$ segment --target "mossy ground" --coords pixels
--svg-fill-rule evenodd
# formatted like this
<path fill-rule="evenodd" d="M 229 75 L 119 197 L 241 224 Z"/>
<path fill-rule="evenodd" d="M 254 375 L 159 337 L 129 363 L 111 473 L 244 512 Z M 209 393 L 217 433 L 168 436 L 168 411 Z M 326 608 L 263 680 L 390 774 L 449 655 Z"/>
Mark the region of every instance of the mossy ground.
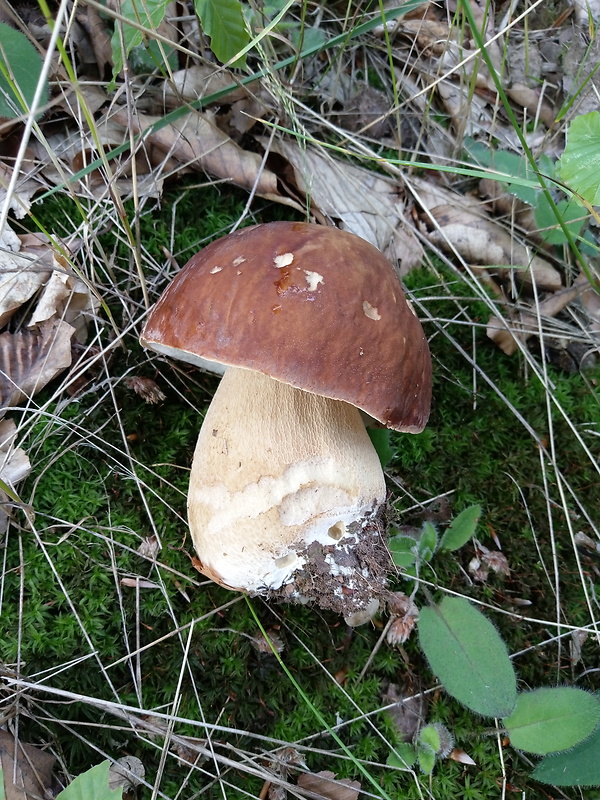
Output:
<path fill-rule="evenodd" d="M 0 631 L 0 662 L 20 665 L 20 675 L 41 688 L 21 696 L 20 736 L 26 741 L 51 744 L 71 774 L 78 774 L 105 756 L 139 755 L 145 765 L 149 784 L 159 772 L 162 796 L 223 796 L 212 766 L 191 773 L 172 755 L 160 764 L 164 741 L 135 731 L 131 722 L 90 704 L 44 694 L 43 685 L 89 697 L 177 716 L 176 734 L 203 737 L 202 721 L 236 730 L 214 732 L 212 747 L 240 763 L 239 769 L 220 768 L 228 797 L 258 796 L 264 781 L 247 775 L 240 752 L 255 759 L 281 742 L 305 742 L 310 770 L 333 768 L 341 776 L 357 777 L 356 765 L 345 757 L 288 680 L 274 656 L 258 652 L 252 641 L 260 634 L 249 605 L 265 628 L 276 628 L 284 642 L 283 662 L 329 725 L 356 719 L 339 731 L 344 742 L 390 796 L 475 800 L 499 796 L 503 773 L 495 731 L 437 690 L 429 693 L 428 720 L 444 722 L 477 766 L 440 762 L 431 778 L 405 775 L 384 768 L 394 733 L 384 713 L 359 718 L 382 707 L 381 690 L 390 681 L 425 690 L 435 686 L 414 636 L 401 651 L 381 646 L 364 678 L 357 680 L 382 630 L 369 625 L 351 632 L 338 616 L 299 606 L 273 606 L 239 597 L 207 581 L 194 571 L 185 520 L 187 473 L 201 418 L 217 381 L 189 367 L 148 356 L 137 344 L 138 330 L 132 328 L 119 345 L 111 346 L 109 325 L 102 326 L 105 367 L 90 372 L 88 384 L 70 398 L 56 381 L 22 416 L 33 472 L 19 494 L 35 508 L 35 534 L 18 519 L 4 542 Z M 407 284 L 435 320 L 425 324 L 434 357 L 434 406 L 429 426 L 420 436 L 393 435 L 389 505 L 408 523 L 421 517 L 419 508 L 402 517 L 403 509 L 445 495 L 452 514 L 477 501 L 485 507 L 478 537 L 491 548 L 496 534 L 511 568 L 510 578 L 491 577 L 485 585 L 471 583 L 466 569 L 474 547 L 436 559 L 426 578 L 432 595 L 439 586 L 475 598 L 504 613 L 488 612 L 516 658 L 521 687 L 572 682 L 574 670 L 567 645 L 539 644 L 556 636 L 555 564 L 559 565 L 561 621 L 582 626 L 590 622 L 568 524 L 591 534 L 580 508 L 567 496 L 568 521 L 559 506 L 558 480 L 565 480 L 591 514 L 600 507 L 600 489 L 563 414 L 552 410 L 550 431 L 546 389 L 519 358 L 503 356 L 485 337 L 486 307 L 460 285 L 469 324 L 440 324 L 457 313 L 452 300 L 443 298 L 437 279 L 425 268 L 410 275 Z M 246 203 L 241 192 L 208 188 L 187 190 L 177 206 L 175 242 L 180 265 L 209 237 L 225 233 Z M 568 376 L 549 370 L 554 396 L 595 453 L 599 442 L 585 425 L 598 420 L 598 372 Z M 127 324 L 121 302 L 142 303 L 141 289 L 130 278 L 130 252 L 119 245 L 109 270 L 95 277 L 119 330 Z M 140 219 L 145 249 L 160 262 L 171 245 L 171 207 L 175 194 Z M 512 786 L 534 798 L 543 790 L 528 778 L 529 764 L 508 747 L 503 747 L 506 776 Z M 154 379 L 167 398 L 158 405 L 146 404 L 123 380 L 134 375 Z M 559 476 L 514 410 L 546 444 L 552 435 Z M 157 535 L 163 545 L 155 561 L 136 552 L 143 540 Z M 39 211 L 41 219 L 65 218 L 65 203 L 52 200 Z M 291 216 L 268 205 L 255 211 L 256 222 Z M 580 555 L 585 580 L 596 581 L 594 556 Z M 586 643 L 577 675 L 595 664 L 591 642 Z M 578 681 L 579 686 L 598 689 L 594 672 Z M 101 240 L 110 253 L 115 245 L 108 232 Z M 472 358 L 480 372 L 474 389 Z"/>

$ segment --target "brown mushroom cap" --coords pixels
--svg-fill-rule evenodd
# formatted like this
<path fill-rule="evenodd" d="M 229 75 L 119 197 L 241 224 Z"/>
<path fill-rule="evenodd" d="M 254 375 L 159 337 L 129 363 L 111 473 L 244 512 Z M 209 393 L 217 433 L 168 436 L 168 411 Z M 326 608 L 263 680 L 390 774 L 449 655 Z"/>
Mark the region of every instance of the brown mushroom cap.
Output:
<path fill-rule="evenodd" d="M 246 228 L 217 240 L 193 256 L 169 286 L 150 313 L 140 340 L 144 346 L 192 363 L 212 362 L 254 370 L 311 393 L 351 403 L 388 427 L 407 432 L 421 432 L 429 416 L 431 389 L 431 363 L 428 345 L 420 323 L 407 300 L 392 266 L 376 248 L 357 236 L 337 229 L 308 223 L 276 222 Z"/>

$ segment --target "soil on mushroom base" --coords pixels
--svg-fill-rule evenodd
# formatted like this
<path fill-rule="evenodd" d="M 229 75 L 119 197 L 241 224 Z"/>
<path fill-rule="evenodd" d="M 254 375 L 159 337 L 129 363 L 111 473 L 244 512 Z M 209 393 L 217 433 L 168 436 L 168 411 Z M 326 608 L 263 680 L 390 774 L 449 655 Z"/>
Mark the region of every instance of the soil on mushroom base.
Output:
<path fill-rule="evenodd" d="M 347 535 L 337 545 L 325 545 L 314 541 L 298 554 L 305 559 L 304 567 L 294 574 L 293 580 L 269 595 L 271 599 L 291 602 L 312 603 L 325 610 L 331 610 L 346 617 L 367 608 L 374 599 L 382 600 L 388 592 L 387 579 L 393 565 L 385 540 L 383 519 L 379 516 L 350 527 Z"/>

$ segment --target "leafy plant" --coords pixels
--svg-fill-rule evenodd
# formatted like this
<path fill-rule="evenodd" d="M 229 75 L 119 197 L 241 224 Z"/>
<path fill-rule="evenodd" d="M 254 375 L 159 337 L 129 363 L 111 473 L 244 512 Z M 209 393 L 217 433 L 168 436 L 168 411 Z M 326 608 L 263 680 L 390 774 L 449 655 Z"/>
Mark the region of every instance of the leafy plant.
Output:
<path fill-rule="evenodd" d="M 420 611 L 418 624 L 419 642 L 432 671 L 449 694 L 477 715 L 500 719 L 514 748 L 538 755 L 559 754 L 539 764 L 533 776 L 552 783 L 568 756 L 564 751 L 579 745 L 578 761 L 584 762 L 584 774 L 598 782 L 592 766 L 600 757 L 600 735 L 591 736 L 600 726 L 600 697 L 575 687 L 541 688 L 522 693 L 517 692 L 517 678 L 505 644 L 494 626 L 479 610 L 462 597 L 445 596 L 439 603 L 431 602 Z M 426 521 L 416 536 L 395 534 L 388 543 L 394 562 L 405 570 L 404 577 L 411 582 L 426 567 L 436 551 L 456 550 L 473 537 L 482 508 L 476 504 L 461 512 L 448 527 L 438 545 L 436 527 Z M 427 726 L 419 731 L 412 743 L 403 743 L 387 762 L 392 765 L 408 767 L 417 762 L 423 772 L 430 775 L 436 759 L 448 754 L 443 746 L 441 733 Z M 560 785 L 582 785 L 580 773 L 571 770 Z"/>
<path fill-rule="evenodd" d="M 249 43 L 250 37 L 246 26 L 241 3 L 237 0 L 195 0 L 195 10 L 206 34 L 211 40 L 211 48 L 218 59 L 223 62 L 228 62 Z M 141 46 L 145 38 L 144 29 L 150 31 L 155 30 L 163 22 L 170 0 L 124 0 L 120 9 L 120 14 L 136 26 L 124 24 L 122 30 L 122 44 L 120 26 L 116 26 L 112 38 L 113 78 L 119 74 L 123 66 L 123 57 L 128 58 L 134 49 Z M 245 56 L 241 56 L 232 66 L 244 67 L 246 63 Z M 147 47 L 157 49 L 157 42 L 150 42 Z M 156 51 L 150 54 L 156 59 Z"/>
<path fill-rule="evenodd" d="M 536 180 L 533 168 L 526 156 L 500 149 L 492 150 L 484 144 L 470 139 L 465 139 L 465 148 L 468 159 L 477 164 L 514 177 L 516 181 L 521 180 Z M 536 225 L 542 238 L 549 244 L 560 245 L 568 243 L 563 229 L 557 226 L 556 216 L 545 192 L 540 188 L 509 182 L 506 186 L 507 191 L 533 209 Z M 556 199 L 556 206 L 565 225 L 573 237 L 578 237 L 581 233 L 587 217 L 578 200 L 564 197 Z M 557 164 L 543 154 L 537 161 L 538 170 L 551 182 L 557 178 Z M 572 188 L 577 191 L 574 183 Z"/>
<path fill-rule="evenodd" d="M 25 35 L 19 31 L 0 21 L 0 117 L 14 118 L 26 113 L 31 106 L 42 74 L 42 61 L 37 51 Z M 43 106 L 48 100 L 48 82 L 44 81 L 38 105 Z"/>
<path fill-rule="evenodd" d="M 568 126 L 566 147 L 559 161 L 558 170 L 559 177 L 585 200 L 592 205 L 600 205 L 600 112 L 595 111 L 588 114 L 576 116 Z"/>

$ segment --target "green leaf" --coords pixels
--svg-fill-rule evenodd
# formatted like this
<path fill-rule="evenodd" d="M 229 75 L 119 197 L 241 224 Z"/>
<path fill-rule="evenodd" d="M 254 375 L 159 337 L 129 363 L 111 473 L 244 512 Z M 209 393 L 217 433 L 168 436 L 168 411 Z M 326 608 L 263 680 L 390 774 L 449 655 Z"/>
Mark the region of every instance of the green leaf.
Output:
<path fill-rule="evenodd" d="M 513 712 L 503 722 L 513 746 L 518 749 L 542 755 L 566 749 L 574 746 L 590 735 L 600 723 L 600 699 L 595 695 L 574 687 L 560 687 L 558 688 L 542 688 L 520 694 Z"/>
<path fill-rule="evenodd" d="M 527 158 L 504 150 L 492 150 L 481 142 L 468 139 L 465 145 L 466 155 L 471 161 L 499 172 L 520 179 L 537 181 L 536 175 Z M 517 183 L 506 183 L 506 190 L 524 202 L 532 206 L 536 205 L 539 190 L 535 187 L 521 185 Z"/>
<path fill-rule="evenodd" d="M 428 745 L 437 754 L 441 749 L 441 744 L 440 733 L 434 724 L 425 726 L 419 731 L 418 740 L 420 744 Z"/>
<path fill-rule="evenodd" d="M 109 761 L 107 760 L 76 777 L 58 796 L 56 800 L 121 800 L 122 796 L 122 789 L 111 790 L 109 787 Z"/>
<path fill-rule="evenodd" d="M 390 443 L 390 433 L 389 429 L 381 428 L 367 428 L 367 432 L 381 463 L 382 467 L 385 468 L 392 459 L 393 453 Z"/>
<path fill-rule="evenodd" d="M 145 43 L 145 41 L 131 49 L 129 56 L 129 62 L 132 69 L 135 74 L 151 74 L 157 71 L 166 76 L 169 68 L 174 72 L 177 68 L 177 54 L 174 48 L 171 48 L 153 39 Z"/>
<path fill-rule="evenodd" d="M 533 772 L 532 777 L 539 781 L 557 786 L 600 786 L 600 728 L 596 730 L 591 736 L 568 751 L 547 756 L 541 760 Z"/>
<path fill-rule="evenodd" d="M 587 114 L 578 116 L 573 119 L 567 131 L 567 141 L 565 149 L 559 161 L 558 170 L 559 178 L 592 205 L 600 205 L 600 112 L 596 111 Z"/>
<path fill-rule="evenodd" d="M 466 600 L 455 597 L 445 597 L 440 604 L 421 609 L 418 627 L 421 647 L 427 658 L 431 668 L 449 694 L 474 712 L 488 717 L 504 717 L 511 713 L 516 704 L 516 677 L 504 643 L 492 623 Z"/>
<path fill-rule="evenodd" d="M 436 529 L 431 522 L 425 522 L 423 525 L 422 531 L 417 544 L 418 554 L 419 560 L 423 562 L 429 562 L 433 556 L 434 553 L 437 546 L 437 533 Z"/>
<path fill-rule="evenodd" d="M 388 545 L 394 564 L 402 568 L 406 568 L 412 566 L 416 561 L 417 542 L 413 537 L 401 535 L 397 535 L 392 537 L 389 541 Z"/>
<path fill-rule="evenodd" d="M 428 745 L 420 745 L 417 749 L 417 756 L 420 768 L 423 773 L 427 775 L 431 774 L 435 765 L 436 757 L 434 750 Z"/>
<path fill-rule="evenodd" d="M 238 0 L 194 0 L 195 9 L 204 30 L 211 40 L 211 49 L 219 60 L 224 63 L 228 62 L 251 41 L 246 27 L 241 4 Z M 247 63 L 244 55 L 234 63 L 234 67 L 244 67 Z"/>
<path fill-rule="evenodd" d="M 145 36 L 151 35 L 164 19 L 169 0 L 122 0 L 120 11 L 121 15 L 146 29 L 147 33 L 126 24 L 123 25 L 123 40 L 126 59 L 129 55 L 131 50 L 141 44 Z M 113 65 L 113 78 L 119 74 L 123 67 L 123 54 L 119 24 L 117 23 L 111 40 Z"/>
<path fill-rule="evenodd" d="M 442 537 L 439 547 L 440 550 L 454 551 L 458 549 L 471 539 L 474 534 L 481 515 L 482 510 L 481 506 L 477 504 L 469 507 L 460 512 L 450 524 Z"/>
<path fill-rule="evenodd" d="M 406 769 L 412 767 L 416 761 L 417 757 L 415 747 L 409 743 L 401 743 L 395 746 L 395 752 L 390 753 L 387 760 L 387 765 Z"/>
<path fill-rule="evenodd" d="M 17 117 L 27 112 L 31 106 L 42 71 L 42 60 L 38 52 L 25 35 L 19 31 L 4 23 L 0 22 L 0 116 L 11 118 Z M 45 80 L 43 90 L 40 100 L 40 107 L 48 101 L 48 85 Z"/>
<path fill-rule="evenodd" d="M 541 194 L 535 212 L 536 223 L 543 239 L 550 244 L 560 245 L 567 243 L 567 239 L 548 200 L 545 195 Z M 556 205 L 560 216 L 573 237 L 577 238 L 588 216 L 578 201 L 572 199 L 559 201 Z"/>
<path fill-rule="evenodd" d="M 5 800 L 5 795 L 4 782 L 3 771 L 1 767 L 0 768 L 0 800 Z"/>

